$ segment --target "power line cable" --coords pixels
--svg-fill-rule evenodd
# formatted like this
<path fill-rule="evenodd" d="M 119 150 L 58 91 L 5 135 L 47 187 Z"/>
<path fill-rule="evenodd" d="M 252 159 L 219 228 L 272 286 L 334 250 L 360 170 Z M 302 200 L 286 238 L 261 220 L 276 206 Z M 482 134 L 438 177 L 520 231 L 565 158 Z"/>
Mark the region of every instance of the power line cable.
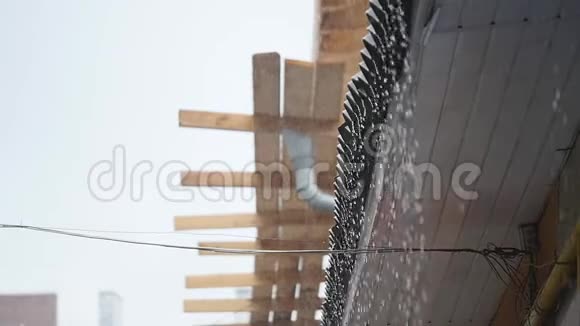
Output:
<path fill-rule="evenodd" d="M 54 230 L 80 232 L 97 233 L 120 234 L 143 235 L 168 235 L 191 236 L 197 236 L 201 237 L 206 236 L 217 236 L 248 239 L 259 240 L 265 240 L 278 241 L 282 242 L 287 241 L 294 243 L 300 242 L 309 243 L 317 242 L 324 243 L 328 243 L 328 240 L 322 239 L 311 239 L 307 240 L 295 239 L 286 239 L 279 237 L 262 237 L 229 233 L 222 233 L 206 232 L 202 233 L 198 232 L 180 231 L 139 231 L 117 230 L 94 229 L 82 228 L 57 227 L 41 226 L 35 226 L 38 228 L 49 229 Z"/>
<path fill-rule="evenodd" d="M 0 224 L 0 229 L 14 229 L 25 230 L 55 234 L 72 237 L 137 245 L 177 249 L 190 250 L 205 251 L 217 253 L 236 254 L 323 254 L 350 255 L 392 253 L 409 253 L 430 252 L 453 253 L 469 253 L 481 255 L 485 257 L 494 256 L 498 256 L 507 259 L 524 256 L 528 252 L 517 248 L 501 247 L 491 246 L 481 250 L 469 248 L 407 248 L 385 247 L 351 248 L 353 249 L 296 249 L 292 250 L 258 249 L 224 248 L 201 246 L 188 246 L 162 243 L 139 241 L 101 236 L 93 235 L 61 230 L 52 228 L 39 227 L 28 225 Z"/>
<path fill-rule="evenodd" d="M 338 255 L 384 254 L 395 253 L 405 254 L 432 252 L 437 253 L 465 253 L 479 255 L 483 257 L 497 278 L 510 290 L 515 292 L 516 298 L 516 310 L 520 313 L 529 310 L 531 299 L 525 288 L 526 275 L 519 274 L 518 264 L 524 256 L 530 257 L 532 253 L 526 250 L 510 247 L 498 247 L 490 243 L 487 248 L 482 249 L 462 248 L 408 248 L 386 247 L 376 247 L 345 249 L 303 249 L 287 250 L 259 249 L 223 248 L 203 246 L 190 246 L 151 242 L 138 241 L 79 233 L 52 228 L 40 227 L 28 225 L 0 224 L 0 229 L 12 229 L 33 231 L 54 234 L 71 237 L 144 246 L 212 252 L 216 253 L 250 255 L 275 254 L 294 254 L 307 255 L 311 254 Z M 526 309 L 521 310 L 524 304 Z M 535 268 L 533 265 L 528 267 Z"/>

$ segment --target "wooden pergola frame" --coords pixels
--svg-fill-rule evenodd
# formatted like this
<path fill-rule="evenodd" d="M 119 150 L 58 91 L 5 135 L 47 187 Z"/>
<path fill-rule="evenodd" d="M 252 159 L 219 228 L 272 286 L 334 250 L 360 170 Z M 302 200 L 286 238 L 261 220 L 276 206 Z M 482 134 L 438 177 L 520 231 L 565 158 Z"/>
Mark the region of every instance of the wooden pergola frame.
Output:
<path fill-rule="evenodd" d="M 175 218 L 175 230 L 222 228 L 256 227 L 258 236 L 256 241 L 230 242 L 202 242 L 201 246 L 222 248 L 257 249 L 328 249 L 328 231 L 331 225 L 331 216 L 313 211 L 303 202 L 294 196 L 281 196 L 285 190 L 293 193 L 293 183 L 287 184 L 283 180 L 263 177 L 273 172 L 264 170 L 272 162 L 290 166 L 281 138 L 281 128 L 295 129 L 312 135 L 317 148 L 316 160 L 336 167 L 336 134 L 341 108 L 344 67 L 343 63 L 308 62 L 284 60 L 284 89 L 283 110 L 280 110 L 281 60 L 277 53 L 264 53 L 253 56 L 254 115 L 246 115 L 184 110 L 179 112 L 179 124 L 183 127 L 219 129 L 250 132 L 254 133 L 255 161 L 264 164 L 256 165 L 256 172 L 231 172 L 185 171 L 182 176 L 182 186 L 254 187 L 256 192 L 256 213 L 208 216 L 179 216 Z M 184 312 L 234 312 L 245 311 L 251 313 L 251 324 L 291 322 L 291 312 L 296 310 L 297 322 L 301 325 L 315 322 L 315 311 L 320 308 L 319 285 L 324 280 L 321 255 L 256 255 L 254 274 L 204 275 L 191 275 L 186 277 L 186 288 L 206 288 L 252 286 L 252 299 L 246 300 L 185 300 Z M 321 187 L 331 190 L 335 169 L 318 174 L 318 182 Z M 222 253 L 203 252 L 204 256 Z M 299 297 L 294 296 L 299 286 Z M 271 196 L 262 196 L 266 190 Z"/>
<path fill-rule="evenodd" d="M 192 110 L 180 110 L 179 123 L 181 127 L 221 129 L 250 132 L 254 132 L 255 162 L 267 164 L 274 162 L 290 164 L 283 147 L 280 132 L 282 128 L 291 128 L 311 135 L 315 141 L 317 162 L 327 162 L 332 170 L 319 174 L 318 182 L 321 187 L 331 190 L 336 163 L 337 128 L 341 121 L 342 105 L 346 84 L 358 69 L 363 37 L 366 33 L 367 19 L 365 14 L 368 4 L 368 0 L 318 0 L 317 16 L 318 20 L 314 48 L 315 63 L 287 59 L 282 61 L 277 53 L 256 54 L 253 58 L 253 87 L 254 109 L 253 115 L 231 114 Z M 256 256 L 254 274 L 204 275 L 191 275 L 186 277 L 186 288 L 233 287 L 252 286 L 252 298 L 248 300 L 186 300 L 183 307 L 186 312 L 213 312 L 242 311 L 251 312 L 250 326 L 271 325 L 316 326 L 315 311 L 320 308 L 319 285 L 324 279 L 321 255 L 287 255 L 273 256 Z M 175 230 L 187 230 L 217 228 L 256 227 L 258 240 L 253 242 L 205 243 L 201 245 L 226 248 L 271 249 L 327 248 L 328 230 L 332 223 L 331 214 L 323 214 L 310 210 L 306 204 L 297 198 L 292 187 L 274 183 L 264 184 L 261 176 L 272 171 L 262 171 L 259 165 L 254 173 L 236 172 L 226 179 L 195 171 L 185 171 L 182 180 L 184 186 L 254 187 L 256 192 L 256 213 L 208 216 L 176 216 Z M 266 190 L 274 195 L 265 199 L 262 195 Z M 291 320 L 291 311 L 296 311 L 296 321 Z M 284 87 L 284 98 L 281 100 L 281 87 Z M 296 287 L 299 287 L 299 296 L 295 298 Z M 278 238 L 282 241 L 261 240 Z M 283 68 L 284 80 L 280 81 Z M 293 195 L 288 199 L 288 191 Z"/>

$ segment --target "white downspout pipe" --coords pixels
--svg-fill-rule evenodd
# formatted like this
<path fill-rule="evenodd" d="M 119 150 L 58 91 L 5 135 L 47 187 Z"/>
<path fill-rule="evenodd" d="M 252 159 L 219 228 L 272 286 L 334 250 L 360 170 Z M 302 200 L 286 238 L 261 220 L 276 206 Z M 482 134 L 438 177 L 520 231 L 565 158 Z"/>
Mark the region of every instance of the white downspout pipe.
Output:
<path fill-rule="evenodd" d="M 282 132 L 285 146 L 292 162 L 295 179 L 296 190 L 299 198 L 307 202 L 310 207 L 318 211 L 333 212 L 334 208 L 334 196 L 321 190 L 317 184 L 316 173 L 314 169 L 315 160 L 313 154 L 313 144 L 312 139 L 308 136 L 290 129 L 284 129 Z"/>

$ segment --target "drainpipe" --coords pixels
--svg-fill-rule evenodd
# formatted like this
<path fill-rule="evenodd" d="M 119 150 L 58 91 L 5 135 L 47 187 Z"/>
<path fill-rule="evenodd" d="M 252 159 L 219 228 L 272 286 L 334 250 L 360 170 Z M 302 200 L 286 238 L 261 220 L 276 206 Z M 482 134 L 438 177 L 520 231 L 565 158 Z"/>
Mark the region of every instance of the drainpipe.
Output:
<path fill-rule="evenodd" d="M 316 173 L 314 169 L 315 160 L 314 159 L 313 143 L 311 137 L 290 129 L 283 129 L 282 132 L 285 146 L 292 162 L 295 179 L 296 190 L 299 198 L 307 202 L 310 207 L 318 211 L 329 212 L 333 212 L 334 208 L 334 196 L 321 190 L 317 184 Z"/>

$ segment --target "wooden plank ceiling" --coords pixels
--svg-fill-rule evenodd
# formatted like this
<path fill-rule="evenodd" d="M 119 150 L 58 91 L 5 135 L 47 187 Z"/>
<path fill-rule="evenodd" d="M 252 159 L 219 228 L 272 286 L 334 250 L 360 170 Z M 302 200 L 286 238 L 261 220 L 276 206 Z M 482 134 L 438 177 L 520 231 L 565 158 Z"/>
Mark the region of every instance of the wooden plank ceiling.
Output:
<path fill-rule="evenodd" d="M 441 199 L 432 199 L 432 178 L 425 178 L 422 203 L 424 222 L 421 227 L 426 247 L 483 248 L 490 242 L 500 246 L 519 246 L 518 228 L 520 224 L 534 222 L 540 216 L 552 185 L 560 170 L 568 146 L 575 137 L 580 119 L 580 0 L 438 0 L 433 2 L 436 14 L 432 31 L 423 42 L 414 79 L 418 84 L 414 125 L 419 143 L 416 163 L 429 162 L 435 165 L 441 173 Z M 504 289 L 503 284 L 493 275 L 484 260 L 470 255 L 432 254 L 424 263 L 417 292 L 424 288 L 427 302 L 419 306 L 417 324 L 444 325 L 488 325 L 493 317 Z M 399 306 L 409 293 L 399 279 L 399 273 L 406 270 L 398 256 L 383 256 L 368 262 L 362 271 L 363 281 L 357 286 L 374 289 L 355 298 L 350 320 L 368 320 L 371 325 L 403 325 L 407 320 Z M 465 188 L 479 193 L 477 200 L 462 200 L 451 188 L 451 176 L 457 166 L 466 161 L 481 167 L 481 176 Z M 403 240 L 400 236 L 410 225 L 410 221 L 396 220 L 390 237 L 372 239 L 374 245 L 403 246 Z M 381 228 L 383 220 L 376 223 L 377 233 L 390 231 Z"/>

